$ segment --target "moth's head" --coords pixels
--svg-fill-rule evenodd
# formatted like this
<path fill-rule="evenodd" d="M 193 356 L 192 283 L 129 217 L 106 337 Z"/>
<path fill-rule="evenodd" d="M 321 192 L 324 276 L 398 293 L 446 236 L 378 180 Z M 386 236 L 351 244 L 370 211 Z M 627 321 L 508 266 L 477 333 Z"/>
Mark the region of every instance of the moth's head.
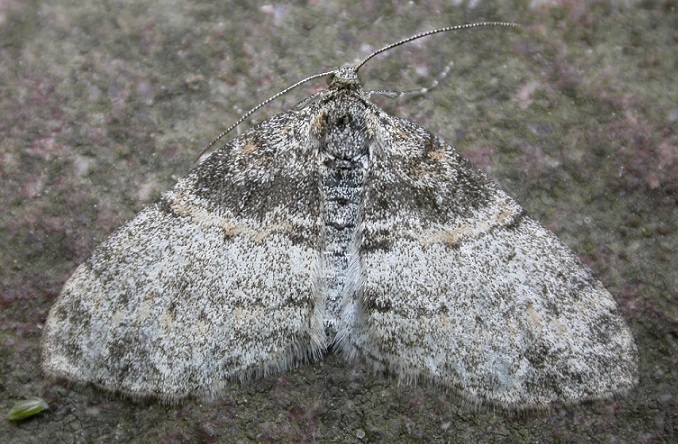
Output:
<path fill-rule="evenodd" d="M 361 86 L 356 67 L 348 65 L 344 65 L 328 75 L 326 80 L 329 88 L 337 90 L 340 89 L 357 90 L 361 88 Z"/>

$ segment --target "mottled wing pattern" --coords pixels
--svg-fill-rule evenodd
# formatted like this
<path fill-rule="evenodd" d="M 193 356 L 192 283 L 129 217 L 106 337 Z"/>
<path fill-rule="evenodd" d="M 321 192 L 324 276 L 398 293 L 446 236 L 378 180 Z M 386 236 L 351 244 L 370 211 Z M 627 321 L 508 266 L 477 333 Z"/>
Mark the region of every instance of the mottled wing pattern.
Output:
<path fill-rule="evenodd" d="M 362 292 L 346 310 L 347 331 L 345 348 L 352 357 L 362 356 L 377 369 L 388 369 L 404 380 L 425 379 L 450 387 L 473 403 L 487 402 L 508 407 L 531 407 L 552 403 L 604 397 L 630 389 L 637 379 L 635 343 L 610 294 L 553 234 L 525 215 L 523 209 L 484 175 L 433 134 L 408 121 L 383 115 L 379 138 L 372 157 L 361 213 L 359 256 L 361 261 Z"/>
<path fill-rule="evenodd" d="M 323 322 L 324 298 L 318 279 L 322 224 L 317 168 L 312 167 L 314 156 L 308 149 L 308 109 L 276 116 L 217 151 L 139 215 L 117 231 L 80 266 L 66 284 L 47 321 L 43 342 L 43 364 L 48 375 L 92 383 L 105 389 L 134 396 L 156 396 L 172 402 L 190 395 L 211 398 L 219 394 L 229 379 L 242 379 L 288 368 L 325 350 L 326 344 Z"/>

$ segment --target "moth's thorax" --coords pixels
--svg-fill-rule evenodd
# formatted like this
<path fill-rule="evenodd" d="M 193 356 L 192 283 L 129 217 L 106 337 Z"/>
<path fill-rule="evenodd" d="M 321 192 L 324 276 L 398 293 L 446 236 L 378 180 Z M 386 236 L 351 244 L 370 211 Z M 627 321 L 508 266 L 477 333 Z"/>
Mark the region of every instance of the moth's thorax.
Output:
<path fill-rule="evenodd" d="M 369 146 L 373 139 L 374 135 L 370 127 L 369 121 L 372 111 L 364 100 L 357 94 L 351 91 L 336 91 L 322 101 L 313 122 L 312 129 L 320 151 L 329 157 L 344 160 L 354 160 L 368 153 Z"/>

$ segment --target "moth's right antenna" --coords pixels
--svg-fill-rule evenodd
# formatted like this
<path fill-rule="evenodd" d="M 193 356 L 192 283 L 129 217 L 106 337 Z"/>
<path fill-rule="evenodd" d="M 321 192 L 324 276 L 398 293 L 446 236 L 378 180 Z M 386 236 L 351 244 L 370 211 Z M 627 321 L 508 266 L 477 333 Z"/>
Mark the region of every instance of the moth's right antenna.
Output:
<path fill-rule="evenodd" d="M 469 24 L 450 26 L 424 32 L 399 41 L 382 48 L 376 51 L 371 54 L 355 67 L 356 71 L 371 59 L 376 56 L 395 47 L 402 45 L 411 41 L 435 34 L 445 32 L 481 27 L 499 26 L 508 27 L 522 27 L 519 24 L 507 22 L 480 22 Z"/>

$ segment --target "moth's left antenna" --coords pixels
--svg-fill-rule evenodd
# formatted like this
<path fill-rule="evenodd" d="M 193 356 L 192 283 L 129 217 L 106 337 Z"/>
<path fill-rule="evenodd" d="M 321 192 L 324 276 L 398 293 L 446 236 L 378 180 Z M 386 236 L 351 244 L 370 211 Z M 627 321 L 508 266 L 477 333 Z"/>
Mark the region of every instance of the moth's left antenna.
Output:
<path fill-rule="evenodd" d="M 220 134 L 201 151 L 197 157 L 198 159 L 204 154 L 222 138 L 239 125 L 255 112 L 262 107 L 299 86 L 314 79 L 332 74 L 332 72 L 327 72 L 318 74 L 308 77 L 281 91 L 260 103 L 245 113 L 241 118 Z"/>

